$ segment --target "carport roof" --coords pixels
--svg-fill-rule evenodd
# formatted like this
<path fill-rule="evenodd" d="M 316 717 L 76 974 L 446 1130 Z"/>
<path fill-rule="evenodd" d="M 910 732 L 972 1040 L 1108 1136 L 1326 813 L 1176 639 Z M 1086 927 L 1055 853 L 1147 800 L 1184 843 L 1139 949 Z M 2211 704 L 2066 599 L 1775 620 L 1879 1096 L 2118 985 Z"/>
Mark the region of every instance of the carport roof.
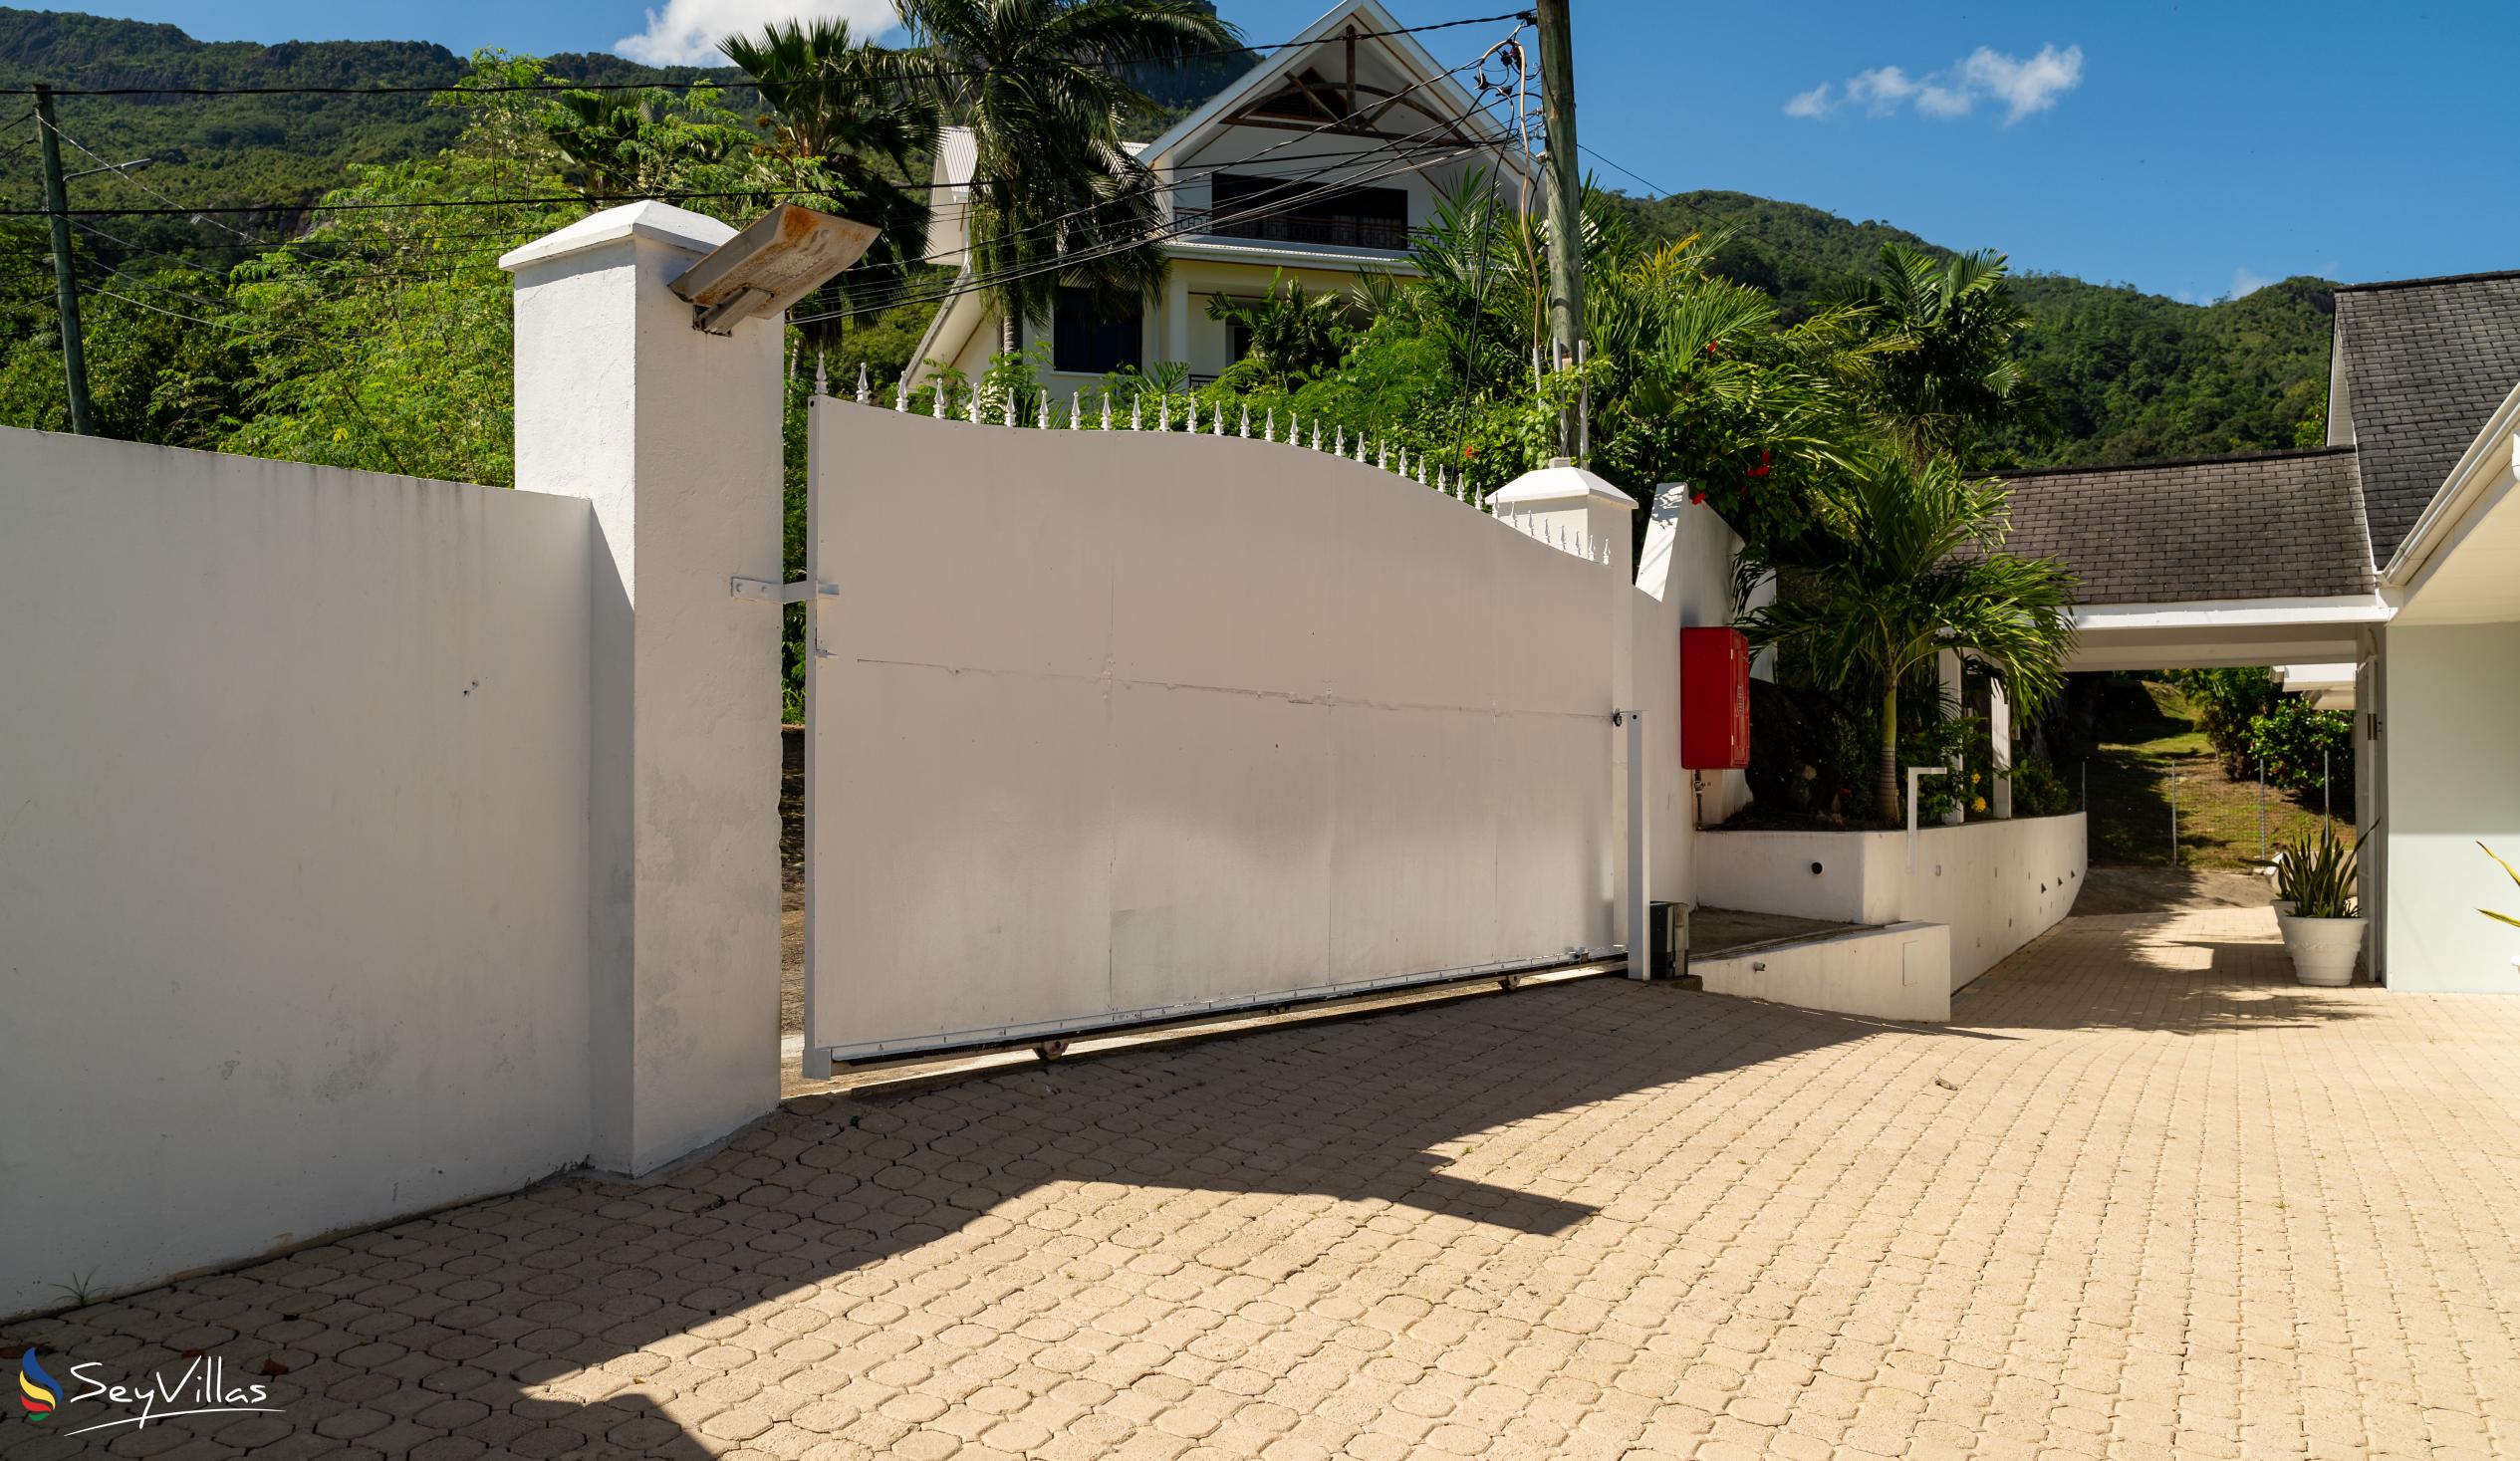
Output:
<path fill-rule="evenodd" d="M 2520 271 L 2343 286 L 2336 291 L 2336 363 L 2361 466 L 2372 545 L 2381 562 L 2394 552 L 2520 375 Z"/>
<path fill-rule="evenodd" d="M 2247 456 L 2011 474 L 2011 553 L 2060 559 L 2077 578 L 2076 600 L 2084 605 L 2315 598 L 2369 594 L 2374 588 L 2374 571 L 2363 518 L 2354 447 Z"/>

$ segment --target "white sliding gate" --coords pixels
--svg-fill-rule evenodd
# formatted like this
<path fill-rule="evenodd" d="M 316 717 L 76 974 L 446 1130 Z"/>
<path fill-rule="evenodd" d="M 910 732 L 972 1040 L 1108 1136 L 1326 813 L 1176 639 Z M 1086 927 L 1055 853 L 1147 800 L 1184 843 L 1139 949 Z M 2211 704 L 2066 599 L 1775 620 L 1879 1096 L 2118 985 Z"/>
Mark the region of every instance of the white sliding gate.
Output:
<path fill-rule="evenodd" d="M 1631 593 L 1618 568 L 1550 545 L 1401 475 L 1295 445 L 1224 436 L 986 427 L 821 398 L 811 413 L 807 1065 L 1035 1038 L 1117 1024 L 1566 961 L 1616 944 L 1614 622 Z"/>

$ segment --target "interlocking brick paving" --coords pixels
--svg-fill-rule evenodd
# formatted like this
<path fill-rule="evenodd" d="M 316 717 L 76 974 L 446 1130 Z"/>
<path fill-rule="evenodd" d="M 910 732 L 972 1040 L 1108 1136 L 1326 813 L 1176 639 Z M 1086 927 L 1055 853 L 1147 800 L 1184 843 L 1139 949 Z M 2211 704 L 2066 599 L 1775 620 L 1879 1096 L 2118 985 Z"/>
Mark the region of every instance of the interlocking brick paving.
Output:
<path fill-rule="evenodd" d="M 2294 988 L 2263 909 L 2073 919 L 1959 998 L 1950 1029 L 1889 1026 L 1611 980 L 1043 1068 L 884 1096 L 801 1098 L 712 1159 L 654 1186 L 572 1179 L 56 1318 L 0 1327 L 0 1336 L 132 1376 L 205 1349 L 240 1379 L 276 1359 L 278 1416 L 205 1417 L 109 1432 L 113 1454 L 183 1456 L 2471 1456 L 2520 1448 L 2520 1000 Z M 40 1427 L 0 1420 L 0 1451 L 29 1458 L 78 1453 L 91 1401 Z"/>

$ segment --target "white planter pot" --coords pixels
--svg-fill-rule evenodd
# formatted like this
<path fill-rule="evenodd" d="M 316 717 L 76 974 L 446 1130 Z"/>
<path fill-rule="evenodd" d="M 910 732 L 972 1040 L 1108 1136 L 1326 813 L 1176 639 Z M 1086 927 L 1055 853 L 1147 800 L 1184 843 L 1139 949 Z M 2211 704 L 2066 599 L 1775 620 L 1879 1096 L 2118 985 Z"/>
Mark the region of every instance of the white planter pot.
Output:
<path fill-rule="evenodd" d="M 2279 926 L 2300 985 L 2319 987 L 2341 987 L 2350 985 L 2362 948 L 2365 919 L 2359 916 L 2347 918 L 2318 918 L 2279 914 Z"/>

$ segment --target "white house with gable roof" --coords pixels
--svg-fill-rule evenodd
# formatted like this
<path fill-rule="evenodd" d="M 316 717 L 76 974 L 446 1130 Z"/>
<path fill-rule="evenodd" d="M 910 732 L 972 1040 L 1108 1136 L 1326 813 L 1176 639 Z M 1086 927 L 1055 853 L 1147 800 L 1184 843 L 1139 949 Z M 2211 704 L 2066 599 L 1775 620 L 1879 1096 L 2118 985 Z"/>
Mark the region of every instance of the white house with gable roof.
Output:
<path fill-rule="evenodd" d="M 1162 135 L 1130 149 L 1163 184 L 1169 280 L 1162 297 L 1115 313 L 1098 310 L 1085 291 L 1064 291 L 1052 321 L 1019 326 L 1020 347 L 1047 346 L 1053 393 L 1086 387 L 1114 369 L 1179 361 L 1199 382 L 1220 372 L 1244 353 L 1232 327 L 1207 314 L 1212 298 L 1259 299 L 1283 276 L 1316 291 L 1350 289 L 1362 272 L 1413 275 L 1405 254 L 1410 234 L 1432 218 L 1441 194 L 1478 168 L 1497 178 L 1499 206 L 1518 207 L 1533 184 L 1521 137 L 1478 103 L 1462 76 L 1439 65 L 1377 0 L 1354 0 L 1337 6 Z M 915 385 L 944 365 L 976 375 L 1002 348 L 1002 323 L 983 290 L 954 292 L 923 338 L 909 378 Z M 948 127 L 937 145 L 930 257 L 969 271 L 962 221 L 977 153 L 968 128 Z"/>

